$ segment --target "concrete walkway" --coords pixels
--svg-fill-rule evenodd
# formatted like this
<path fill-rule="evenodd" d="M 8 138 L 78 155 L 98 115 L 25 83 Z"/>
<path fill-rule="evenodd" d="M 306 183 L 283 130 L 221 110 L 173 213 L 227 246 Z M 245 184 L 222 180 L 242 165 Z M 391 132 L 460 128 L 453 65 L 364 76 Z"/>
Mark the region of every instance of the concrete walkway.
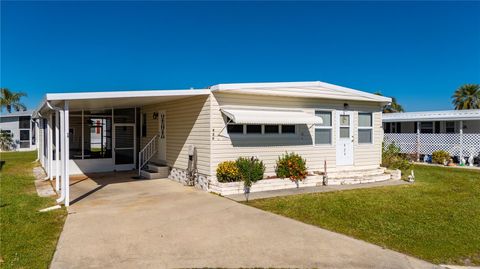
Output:
<path fill-rule="evenodd" d="M 113 178 L 80 179 L 71 186 L 74 202 L 71 207 L 51 265 L 52 269 L 85 268 L 193 268 L 208 267 L 249 268 L 253 267 L 314 268 L 438 268 L 433 265 L 412 257 L 355 239 L 237 203 L 231 200 L 178 184 L 168 180 L 130 181 L 128 177 L 117 176 Z"/>
<path fill-rule="evenodd" d="M 313 193 L 317 193 L 337 191 L 368 188 L 387 186 L 392 186 L 413 184 L 402 180 L 388 180 L 386 181 L 369 183 L 359 184 L 338 185 L 309 187 L 298 188 L 277 190 L 259 192 L 249 193 L 249 200 L 261 199 L 282 196 L 296 195 L 300 194 Z M 236 194 L 224 196 L 235 201 L 245 201 L 246 199 L 245 194 Z"/>

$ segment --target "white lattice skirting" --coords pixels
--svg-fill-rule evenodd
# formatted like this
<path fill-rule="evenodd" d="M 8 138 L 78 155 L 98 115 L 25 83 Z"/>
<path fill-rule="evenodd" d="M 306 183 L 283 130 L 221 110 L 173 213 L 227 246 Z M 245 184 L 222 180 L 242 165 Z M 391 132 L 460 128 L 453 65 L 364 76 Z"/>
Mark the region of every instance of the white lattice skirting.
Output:
<path fill-rule="evenodd" d="M 472 154 L 476 156 L 480 155 L 480 134 L 427 134 L 405 133 L 388 133 L 384 135 L 384 147 L 388 147 L 391 143 L 395 143 L 400 149 L 402 153 L 412 153 L 427 154 L 432 154 L 432 152 L 439 150 L 444 150 L 448 152 L 453 156 L 460 156 L 460 152 L 463 151 L 463 156 L 467 157 Z"/>

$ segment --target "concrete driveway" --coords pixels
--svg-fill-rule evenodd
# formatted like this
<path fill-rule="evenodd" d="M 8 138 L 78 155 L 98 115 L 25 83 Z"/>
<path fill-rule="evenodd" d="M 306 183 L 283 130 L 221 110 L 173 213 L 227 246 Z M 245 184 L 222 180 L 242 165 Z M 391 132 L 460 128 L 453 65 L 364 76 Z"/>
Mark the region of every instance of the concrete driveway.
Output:
<path fill-rule="evenodd" d="M 109 175 L 92 178 L 77 178 L 78 182 L 73 183 L 71 187 L 74 203 L 71 207 L 50 268 L 145 268 L 256 267 L 360 268 L 437 268 L 432 265 L 417 259 L 342 235 L 243 205 L 222 197 L 196 190 L 168 180 L 154 180 L 132 181 L 130 175 L 120 174 L 114 176 Z"/>

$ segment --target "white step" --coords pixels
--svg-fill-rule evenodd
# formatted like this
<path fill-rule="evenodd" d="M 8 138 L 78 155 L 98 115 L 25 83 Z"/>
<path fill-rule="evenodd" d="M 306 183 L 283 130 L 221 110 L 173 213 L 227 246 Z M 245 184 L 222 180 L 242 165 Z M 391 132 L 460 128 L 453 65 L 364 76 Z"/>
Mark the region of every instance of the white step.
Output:
<path fill-rule="evenodd" d="M 168 166 L 161 166 L 154 164 L 149 163 L 140 171 L 140 175 L 142 178 L 153 179 L 167 178 L 169 174 L 169 170 L 170 170 Z"/>
<path fill-rule="evenodd" d="M 161 173 L 165 173 L 165 171 L 168 175 L 169 169 L 169 167 L 167 166 L 154 164 L 152 163 L 147 163 L 149 164 L 145 165 L 144 169 L 147 170 Z"/>
<path fill-rule="evenodd" d="M 389 174 L 382 174 L 378 175 L 374 175 L 362 177 L 356 177 L 336 178 L 328 178 L 328 185 L 341 185 L 354 184 L 369 183 L 383 181 L 391 179 L 391 175 Z"/>
<path fill-rule="evenodd" d="M 381 175 L 385 173 L 385 168 L 377 168 L 375 169 L 362 170 L 346 171 L 333 171 L 327 174 L 330 179 L 342 178 L 357 177 L 366 177 L 370 176 Z"/>

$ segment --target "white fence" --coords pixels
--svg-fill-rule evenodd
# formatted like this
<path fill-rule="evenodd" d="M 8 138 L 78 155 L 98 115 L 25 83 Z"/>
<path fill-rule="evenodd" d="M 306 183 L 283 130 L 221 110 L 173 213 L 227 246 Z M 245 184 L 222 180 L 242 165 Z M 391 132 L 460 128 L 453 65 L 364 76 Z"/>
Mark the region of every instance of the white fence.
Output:
<path fill-rule="evenodd" d="M 439 134 L 395 133 L 386 133 L 384 136 L 384 147 L 386 147 L 392 143 L 395 143 L 400 149 L 402 153 L 419 154 L 432 154 L 432 152 L 439 150 L 444 150 L 448 152 L 453 156 L 462 156 L 467 157 L 471 155 L 478 156 L 480 153 L 480 134 Z"/>

